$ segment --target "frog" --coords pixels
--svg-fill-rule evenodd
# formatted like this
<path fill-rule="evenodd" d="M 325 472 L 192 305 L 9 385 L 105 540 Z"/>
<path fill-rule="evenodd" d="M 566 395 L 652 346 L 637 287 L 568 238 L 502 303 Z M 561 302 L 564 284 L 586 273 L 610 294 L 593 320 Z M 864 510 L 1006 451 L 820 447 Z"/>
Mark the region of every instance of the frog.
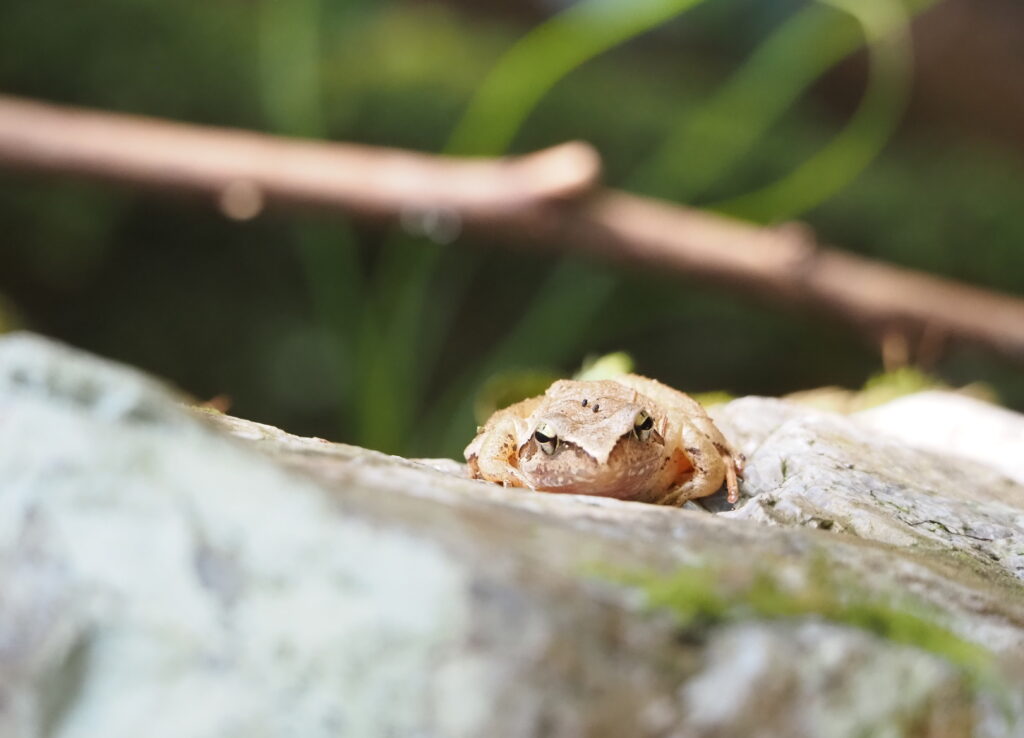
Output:
<path fill-rule="evenodd" d="M 557 380 L 543 393 L 498 410 L 486 421 L 463 452 L 471 477 L 511 487 L 522 487 L 544 492 L 590 495 L 676 506 L 713 494 L 725 485 L 729 504 L 738 503 L 743 458 L 718 429 L 701 404 L 688 395 L 658 381 L 632 373 L 601 380 Z"/>

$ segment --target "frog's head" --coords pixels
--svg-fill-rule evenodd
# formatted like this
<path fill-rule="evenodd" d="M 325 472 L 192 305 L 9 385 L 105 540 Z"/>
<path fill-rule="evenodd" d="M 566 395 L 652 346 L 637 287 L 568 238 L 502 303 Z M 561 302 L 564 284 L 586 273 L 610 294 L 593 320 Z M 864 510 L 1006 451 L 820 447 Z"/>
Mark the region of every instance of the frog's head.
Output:
<path fill-rule="evenodd" d="M 611 381 L 563 381 L 552 384 L 542 401 L 522 426 L 517 441 L 518 469 L 532 488 L 546 491 L 607 496 L 627 499 L 648 490 L 650 481 L 666 463 L 664 434 L 665 420 L 654 415 L 656 410 L 648 400 L 629 388 Z"/>

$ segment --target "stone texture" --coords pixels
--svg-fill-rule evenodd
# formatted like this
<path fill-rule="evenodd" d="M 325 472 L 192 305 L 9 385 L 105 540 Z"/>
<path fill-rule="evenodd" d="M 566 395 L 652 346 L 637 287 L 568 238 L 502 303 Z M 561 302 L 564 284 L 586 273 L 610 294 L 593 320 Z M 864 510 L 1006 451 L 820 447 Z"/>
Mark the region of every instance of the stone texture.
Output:
<path fill-rule="evenodd" d="M 0 736 L 77 738 L 81 736 L 668 736 L 692 737 L 1015 736 L 1024 734 L 1020 659 L 1024 629 L 1020 560 L 1020 488 L 982 464 L 954 461 L 884 439 L 858 422 L 753 397 L 729 404 L 720 415 L 749 455 L 743 505 L 721 514 L 497 488 L 421 463 L 284 433 L 268 426 L 188 410 L 165 388 L 140 374 L 26 335 L 0 338 Z M 824 611 L 771 616 L 747 601 L 748 584 L 767 574 L 796 600 L 824 575 L 840 593 L 916 613 L 966 641 L 999 654 L 982 674 L 937 649 L 856 627 Z M 727 616 L 680 621 L 667 609 L 649 609 L 642 589 L 624 584 L 611 570 L 666 577 L 681 569 L 714 573 L 731 599 Z"/>
<path fill-rule="evenodd" d="M 938 454 L 974 460 L 996 469 L 1020 484 L 1024 483 L 1024 418 L 1019 414 L 972 397 L 950 392 L 927 391 L 900 398 L 877 408 L 856 414 L 858 422 L 912 446 L 932 451 Z"/>
<path fill-rule="evenodd" d="M 998 468 L 950 453 L 939 454 L 908 447 L 905 442 L 878 430 L 884 424 L 885 405 L 864 419 L 796 408 L 782 401 L 759 398 L 743 398 L 718 411 L 717 418 L 748 456 L 743 493 L 752 499 L 738 509 L 721 515 L 775 525 L 823 528 L 873 541 L 928 551 L 953 561 L 967 559 L 990 576 L 1007 575 L 1024 580 L 1024 487 L 1004 475 Z M 976 419 L 980 425 L 988 421 L 987 407 L 981 402 L 984 412 Z M 944 407 L 950 396 L 932 392 Z M 1006 448 L 993 447 L 993 455 L 1000 459 Z"/>

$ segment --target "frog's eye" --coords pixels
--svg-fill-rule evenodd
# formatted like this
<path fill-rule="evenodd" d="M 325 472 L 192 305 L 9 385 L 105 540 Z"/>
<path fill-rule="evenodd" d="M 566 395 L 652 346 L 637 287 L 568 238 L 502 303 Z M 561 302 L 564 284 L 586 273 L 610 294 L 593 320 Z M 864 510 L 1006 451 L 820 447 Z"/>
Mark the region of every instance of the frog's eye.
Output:
<path fill-rule="evenodd" d="M 653 427 L 654 422 L 652 417 L 645 411 L 641 410 L 637 415 L 634 422 L 634 431 L 640 441 L 645 441 L 650 437 Z"/>
<path fill-rule="evenodd" d="M 538 444 L 545 454 L 551 455 L 555 452 L 558 442 L 555 432 L 549 424 L 543 423 L 538 426 L 533 435 Z"/>

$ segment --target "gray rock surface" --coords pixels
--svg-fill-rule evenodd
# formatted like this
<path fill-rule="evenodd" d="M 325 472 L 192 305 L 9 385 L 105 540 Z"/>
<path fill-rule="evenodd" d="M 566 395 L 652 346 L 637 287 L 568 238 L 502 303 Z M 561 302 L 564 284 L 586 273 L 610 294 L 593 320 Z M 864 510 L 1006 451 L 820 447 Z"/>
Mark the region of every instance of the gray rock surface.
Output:
<path fill-rule="evenodd" d="M 786 406 L 783 401 L 746 397 L 719 411 L 718 421 L 733 434 L 748 457 L 743 491 L 752 499 L 737 511 L 721 513 L 726 517 L 748 519 L 767 524 L 824 528 L 864 539 L 931 552 L 946 559 L 967 561 L 994 577 L 1007 575 L 1024 580 L 1024 487 L 1004 475 L 998 468 L 952 454 L 938 454 L 909 447 L 904 441 L 879 431 L 878 414 L 869 421 Z M 750 427 L 749 417 L 757 417 L 763 425 Z"/>
<path fill-rule="evenodd" d="M 972 397 L 952 392 L 926 391 L 899 398 L 880 407 L 858 413 L 856 417 L 859 423 L 903 441 L 908 445 L 929 450 L 941 455 L 976 460 L 995 469 L 1024 485 L 1024 418 L 1019 414 Z"/>
<path fill-rule="evenodd" d="M 718 417 L 749 456 L 741 506 L 720 514 L 498 488 L 408 460 L 289 434 L 247 421 L 190 411 L 170 391 L 138 373 L 24 334 L 0 338 L 0 736 L 18 738 L 100 736 L 565 736 L 796 737 L 1024 735 L 1024 587 L 1021 583 L 1022 489 L 983 463 L 953 461 L 884 437 L 864 423 L 753 397 L 730 403 Z"/>

